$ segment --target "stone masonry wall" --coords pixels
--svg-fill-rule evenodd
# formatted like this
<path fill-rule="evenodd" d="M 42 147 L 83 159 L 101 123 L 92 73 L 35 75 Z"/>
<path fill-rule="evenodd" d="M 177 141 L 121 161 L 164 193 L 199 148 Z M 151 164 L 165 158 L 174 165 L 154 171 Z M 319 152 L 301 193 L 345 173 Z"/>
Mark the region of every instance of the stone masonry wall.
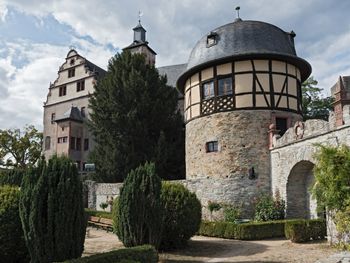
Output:
<path fill-rule="evenodd" d="M 218 113 L 192 120 L 186 124 L 186 181 L 184 182 L 192 191 L 196 192 L 205 207 L 208 201 L 213 201 L 237 204 L 242 203 L 244 214 L 249 217 L 252 213 L 251 200 L 263 193 L 270 193 L 271 189 L 270 172 L 270 159 L 268 129 L 273 120 L 273 116 L 280 113 L 291 117 L 293 124 L 296 120 L 300 120 L 300 115 L 283 112 L 275 112 L 264 110 L 257 110 L 251 111 L 244 110 L 238 111 Z M 219 148 L 217 152 L 206 152 L 206 142 L 210 141 L 218 141 Z M 249 177 L 249 169 L 254 168 L 255 175 L 254 179 Z"/>

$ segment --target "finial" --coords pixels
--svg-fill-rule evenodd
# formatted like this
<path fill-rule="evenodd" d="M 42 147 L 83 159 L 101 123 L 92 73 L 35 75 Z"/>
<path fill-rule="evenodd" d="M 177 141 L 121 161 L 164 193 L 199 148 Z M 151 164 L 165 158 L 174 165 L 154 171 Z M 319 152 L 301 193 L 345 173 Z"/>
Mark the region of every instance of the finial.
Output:
<path fill-rule="evenodd" d="M 138 19 L 140 25 L 141 23 L 141 18 L 143 15 L 142 11 L 139 11 L 138 14 Z"/>
<path fill-rule="evenodd" d="M 77 48 L 73 45 L 70 45 L 69 48 L 71 50 L 75 50 Z"/>
<path fill-rule="evenodd" d="M 240 6 L 238 6 L 234 9 L 237 11 L 237 18 L 239 19 L 240 18 L 239 14 Z"/>

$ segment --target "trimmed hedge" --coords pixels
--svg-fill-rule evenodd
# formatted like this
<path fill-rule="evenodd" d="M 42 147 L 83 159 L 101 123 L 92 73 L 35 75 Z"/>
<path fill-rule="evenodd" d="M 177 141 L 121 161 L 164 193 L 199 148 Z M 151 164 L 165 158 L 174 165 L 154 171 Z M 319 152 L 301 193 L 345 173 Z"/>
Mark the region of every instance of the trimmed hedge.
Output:
<path fill-rule="evenodd" d="M 326 226 L 324 220 L 316 219 L 318 220 L 285 220 L 262 222 L 255 222 L 239 224 L 235 224 L 230 222 L 214 222 L 202 221 L 198 234 L 205 236 L 244 240 L 256 240 L 280 237 L 286 237 L 294 242 L 303 242 L 301 240 L 307 241 L 311 239 L 323 239 L 326 234 Z"/>
<path fill-rule="evenodd" d="M 286 222 L 285 227 L 285 236 L 293 242 L 299 243 L 300 242 L 306 242 L 310 240 L 315 240 L 324 239 L 326 235 L 327 230 L 326 229 L 326 224 L 325 220 L 319 219 L 315 219 L 311 220 L 295 220 Z"/>
<path fill-rule="evenodd" d="M 71 263 L 84 263 L 88 262 L 95 263 L 122 263 L 141 262 L 154 263 L 158 262 L 158 256 L 157 252 L 154 247 L 149 245 L 141 246 L 116 250 L 87 257 L 65 261 Z"/>
<path fill-rule="evenodd" d="M 86 207 L 85 212 L 88 216 L 92 216 L 104 218 L 109 219 L 113 219 L 112 217 L 112 213 L 110 212 L 103 211 L 99 211 L 91 209 L 87 209 Z"/>
<path fill-rule="evenodd" d="M 236 224 L 229 222 L 202 222 L 199 232 L 200 235 L 208 236 L 225 238 L 229 239 L 250 240 L 256 240 L 268 238 L 280 237 L 284 237 L 284 221 L 273 221 L 271 222 L 254 222 L 250 223 Z"/>

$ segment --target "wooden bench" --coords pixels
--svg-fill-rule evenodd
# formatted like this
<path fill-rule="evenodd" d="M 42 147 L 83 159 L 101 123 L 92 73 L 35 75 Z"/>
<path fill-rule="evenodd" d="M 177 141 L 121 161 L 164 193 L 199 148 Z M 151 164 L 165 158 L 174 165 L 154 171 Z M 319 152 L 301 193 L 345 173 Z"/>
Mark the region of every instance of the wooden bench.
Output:
<path fill-rule="evenodd" d="M 88 220 L 88 225 L 90 225 L 94 227 L 101 228 L 107 230 L 107 232 L 109 231 L 113 231 L 113 223 L 112 219 L 102 218 L 103 217 L 90 216 Z"/>

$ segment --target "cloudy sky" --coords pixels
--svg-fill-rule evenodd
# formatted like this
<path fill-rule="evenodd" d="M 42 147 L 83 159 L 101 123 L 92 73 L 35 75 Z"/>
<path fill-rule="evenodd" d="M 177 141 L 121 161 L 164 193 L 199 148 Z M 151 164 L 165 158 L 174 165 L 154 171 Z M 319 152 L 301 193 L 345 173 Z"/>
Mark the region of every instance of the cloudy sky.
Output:
<path fill-rule="evenodd" d="M 0 0 L 0 128 L 20 128 L 27 124 L 33 124 L 42 130 L 42 106 L 47 94 L 49 83 L 56 79 L 58 68 L 63 62 L 70 46 L 74 46 L 79 53 L 103 68 L 107 67 L 108 61 L 114 54 L 132 42 L 132 29 L 137 23 L 138 11 L 143 10 L 142 23 L 147 31 L 147 38 L 152 48 L 158 53 L 157 66 L 185 63 L 192 48 L 200 37 L 216 27 L 231 22 L 235 17 L 235 6 L 241 6 L 240 16 L 244 20 L 259 20 L 274 24 L 286 31 L 296 31 L 296 46 L 298 55 L 309 61 L 313 68 L 313 75 L 319 82 L 319 87 L 324 88 L 325 94 L 329 96 L 329 88 L 337 79 L 339 75 L 350 75 L 350 0 L 295 0 L 291 1 L 269 0 L 205 0 L 118 0 L 106 0 L 102 1 L 88 0 Z"/>

